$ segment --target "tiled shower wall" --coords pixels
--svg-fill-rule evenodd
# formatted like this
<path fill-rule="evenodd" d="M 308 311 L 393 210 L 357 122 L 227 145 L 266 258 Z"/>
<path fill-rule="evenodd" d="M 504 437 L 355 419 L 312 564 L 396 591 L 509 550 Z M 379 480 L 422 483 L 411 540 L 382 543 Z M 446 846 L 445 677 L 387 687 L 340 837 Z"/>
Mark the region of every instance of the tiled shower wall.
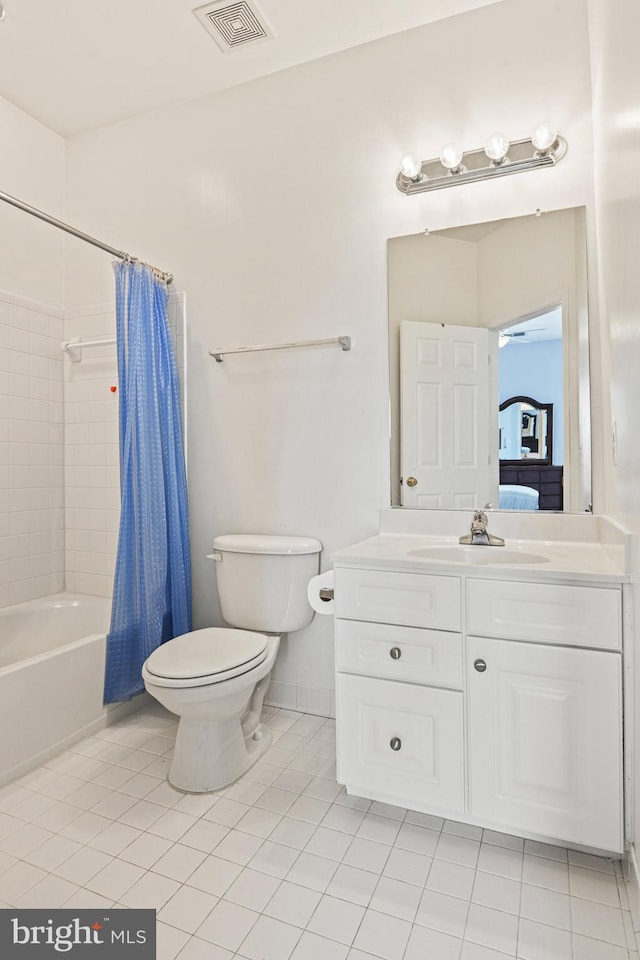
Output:
<path fill-rule="evenodd" d="M 0 292 L 0 608 L 57 592 L 64 588 L 63 363 L 60 347 L 63 329 L 62 314 L 53 308 Z"/>
<path fill-rule="evenodd" d="M 65 418 L 65 468 L 66 590 L 110 597 L 112 592 L 119 523 L 118 383 L 115 345 L 85 348 L 81 351 L 70 351 L 65 359 L 64 392 Z M 115 337 L 114 304 L 102 304 L 68 316 L 65 322 L 65 338 L 99 339 Z M 168 311 L 181 383 L 184 413 L 185 365 L 184 335 L 185 323 L 185 295 L 171 290 Z"/>

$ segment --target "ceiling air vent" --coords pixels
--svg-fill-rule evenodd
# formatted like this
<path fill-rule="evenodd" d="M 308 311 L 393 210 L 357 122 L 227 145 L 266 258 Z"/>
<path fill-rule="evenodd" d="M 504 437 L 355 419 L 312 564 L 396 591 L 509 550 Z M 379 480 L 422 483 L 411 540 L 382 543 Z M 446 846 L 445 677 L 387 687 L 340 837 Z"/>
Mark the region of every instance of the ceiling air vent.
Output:
<path fill-rule="evenodd" d="M 268 26 L 264 17 L 257 9 L 255 5 L 244 0 L 237 2 L 220 2 L 196 8 L 193 12 L 224 52 L 252 43 L 273 37 L 273 33 Z"/>

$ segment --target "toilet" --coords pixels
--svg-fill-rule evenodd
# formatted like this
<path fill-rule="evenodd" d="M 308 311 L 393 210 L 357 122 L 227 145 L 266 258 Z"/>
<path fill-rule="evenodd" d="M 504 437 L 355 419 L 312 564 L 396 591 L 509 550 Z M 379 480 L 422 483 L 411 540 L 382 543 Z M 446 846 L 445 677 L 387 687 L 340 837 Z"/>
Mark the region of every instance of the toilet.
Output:
<path fill-rule="evenodd" d="M 212 559 L 216 562 L 216 577 L 223 620 L 230 626 L 199 629 L 165 642 L 148 657 L 141 670 L 146 691 L 180 719 L 169 777 L 169 782 L 180 791 L 199 793 L 218 790 L 239 778 L 268 749 L 273 735 L 260 724 L 261 711 L 282 635 L 305 628 L 314 615 L 307 599 L 307 582 L 318 573 L 321 544 L 316 538 L 234 534 L 214 538 Z"/>

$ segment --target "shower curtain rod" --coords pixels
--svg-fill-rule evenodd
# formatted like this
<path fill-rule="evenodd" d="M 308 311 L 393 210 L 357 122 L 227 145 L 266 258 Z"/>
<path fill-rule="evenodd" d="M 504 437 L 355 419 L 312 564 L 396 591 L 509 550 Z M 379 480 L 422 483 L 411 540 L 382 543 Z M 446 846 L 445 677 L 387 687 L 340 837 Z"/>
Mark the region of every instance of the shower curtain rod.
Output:
<path fill-rule="evenodd" d="M 165 272 L 130 255 L 124 251 L 115 248 L 85 233 L 6 193 L 0 191 L 0 200 L 5 202 L 74 236 L 109 253 L 122 260 L 141 263 L 146 266 L 150 266 L 158 278 L 163 280 L 168 284 L 172 282 L 173 278 L 172 274 Z"/>

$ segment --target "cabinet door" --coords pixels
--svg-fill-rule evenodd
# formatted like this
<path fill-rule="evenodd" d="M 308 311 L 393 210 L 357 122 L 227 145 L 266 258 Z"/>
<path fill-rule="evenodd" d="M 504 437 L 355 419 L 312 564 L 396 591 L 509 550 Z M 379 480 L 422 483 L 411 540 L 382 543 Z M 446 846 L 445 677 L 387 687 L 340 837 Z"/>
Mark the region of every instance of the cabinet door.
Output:
<path fill-rule="evenodd" d="M 471 808 L 473 818 L 508 832 L 523 831 L 619 853 L 623 850 L 622 793 L 621 686 L 620 654 L 469 637 L 468 675 Z"/>
<path fill-rule="evenodd" d="M 352 790 L 366 796 L 437 813 L 463 811 L 463 713 L 461 693 L 393 681 L 337 674 L 338 759 L 338 780 Z"/>

